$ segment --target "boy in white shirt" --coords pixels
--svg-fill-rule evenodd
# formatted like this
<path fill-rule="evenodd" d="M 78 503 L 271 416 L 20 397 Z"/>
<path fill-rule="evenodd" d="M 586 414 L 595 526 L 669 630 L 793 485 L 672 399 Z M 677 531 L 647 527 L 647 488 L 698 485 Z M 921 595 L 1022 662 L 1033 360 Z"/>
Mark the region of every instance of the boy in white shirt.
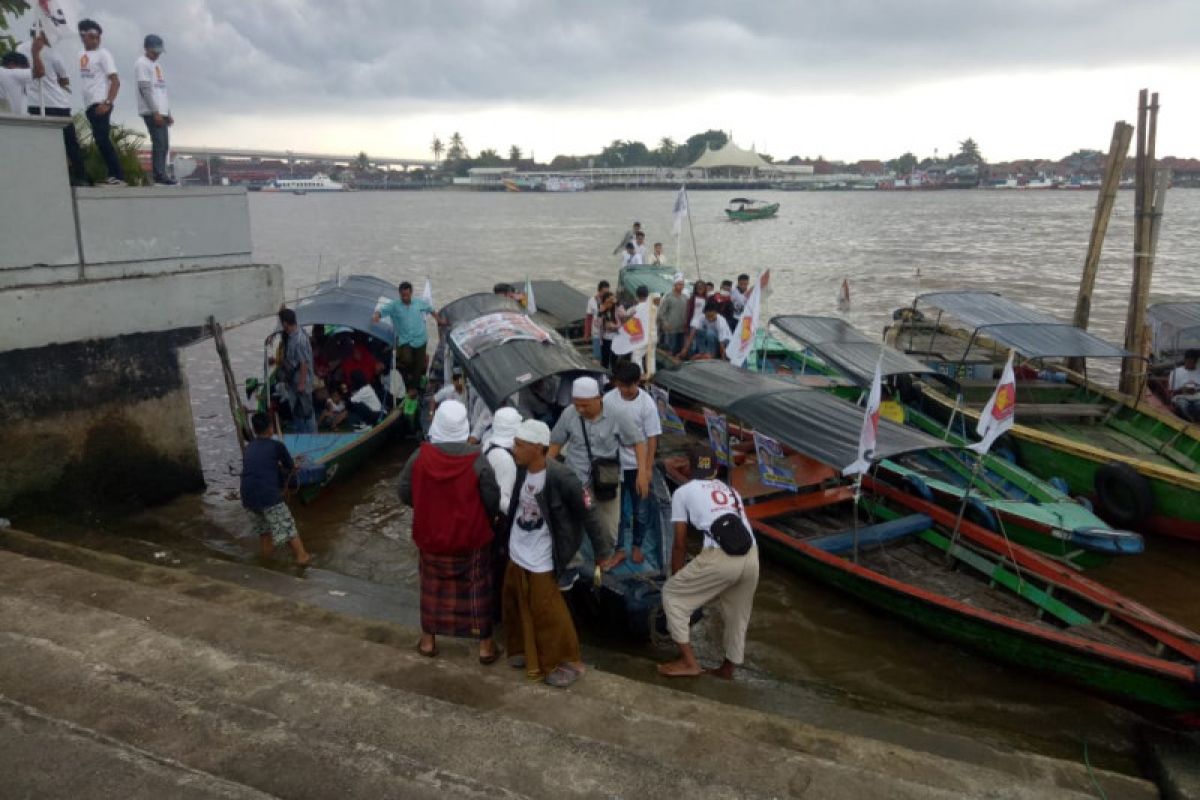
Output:
<path fill-rule="evenodd" d="M 606 409 L 623 409 L 646 438 L 647 462 L 653 466 L 658 438 L 663 432 L 656 404 L 649 394 L 640 387 L 641 369 L 635 361 L 620 361 L 612 371 L 616 388 L 604 394 L 603 402 Z M 642 546 L 645 534 L 650 525 L 653 501 L 650 495 L 642 496 L 637 492 L 638 461 L 633 446 L 622 445 L 619 451 L 622 473 L 621 506 L 617 550 L 623 551 L 623 533 L 628 528 L 630 532 L 631 559 L 636 565 L 644 562 Z"/>
<path fill-rule="evenodd" d="M 111 116 L 116 98 L 120 89 L 120 80 L 112 54 L 100 46 L 103 32 L 101 26 L 90 18 L 79 21 L 78 28 L 85 49 L 79 53 L 79 65 L 84 108 L 98 149 L 105 163 L 108 174 L 105 184 L 113 186 L 126 186 L 118 156 L 110 136 Z"/>
<path fill-rule="evenodd" d="M 162 38 L 154 34 L 144 37 L 144 54 L 135 62 L 135 76 L 138 92 L 138 112 L 145 122 L 152 145 L 152 168 L 155 185 L 175 185 L 175 181 L 167 175 L 166 162 L 169 146 L 168 128 L 174 121 L 170 113 L 165 78 L 160 58 L 164 48 Z"/>
<path fill-rule="evenodd" d="M 24 55 L 11 50 L 0 57 L 0 99 L 6 102 L 8 114 L 21 115 L 26 114 L 27 101 L 26 96 L 27 89 L 33 82 L 32 71 L 29 66 L 30 62 Z"/>
<path fill-rule="evenodd" d="M 659 665 L 658 672 L 667 677 L 697 676 L 703 672 L 690 643 L 690 622 L 694 611 L 715 600 L 719 601 L 724 628 L 724 658 L 721 666 L 707 672 L 717 677 L 732 679 L 736 667 L 743 662 L 746 635 L 759 575 L 758 551 L 751 527 L 737 492 L 716 477 L 718 466 L 715 455 L 709 447 L 697 447 L 691 457 L 691 480 L 677 489 L 672 499 L 672 521 L 674 525 L 674 544 L 671 560 L 671 576 L 664 586 L 662 596 L 668 631 L 681 652 L 677 660 Z M 689 526 L 704 534 L 702 552 L 685 566 L 686 542 Z"/>

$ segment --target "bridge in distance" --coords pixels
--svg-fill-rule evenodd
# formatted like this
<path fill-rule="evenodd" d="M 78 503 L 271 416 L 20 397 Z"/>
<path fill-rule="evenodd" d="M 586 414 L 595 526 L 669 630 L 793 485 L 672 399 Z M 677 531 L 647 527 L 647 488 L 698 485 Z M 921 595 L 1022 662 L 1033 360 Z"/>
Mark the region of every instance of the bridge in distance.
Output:
<path fill-rule="evenodd" d="M 341 165 L 349 165 L 358 158 L 358 154 L 339 154 L 284 150 L 173 146 L 172 150 L 178 156 L 186 156 L 194 158 L 198 161 L 205 161 L 214 158 L 256 161 L 282 161 L 290 166 L 300 163 L 319 163 Z M 368 154 L 368 159 L 374 167 L 400 167 L 406 170 L 413 167 L 432 167 L 437 164 L 431 159 L 375 156 Z"/>

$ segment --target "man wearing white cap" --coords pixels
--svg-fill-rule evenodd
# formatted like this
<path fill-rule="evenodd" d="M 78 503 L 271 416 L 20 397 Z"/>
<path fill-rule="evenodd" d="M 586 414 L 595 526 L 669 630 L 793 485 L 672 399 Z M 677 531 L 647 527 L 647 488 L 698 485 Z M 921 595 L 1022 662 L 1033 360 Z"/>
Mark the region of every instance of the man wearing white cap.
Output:
<path fill-rule="evenodd" d="M 559 688 L 569 687 L 586 671 L 573 622 L 558 585 L 579 550 L 586 532 L 599 562 L 606 563 L 612 550 L 601 530 L 596 507 L 571 468 L 547 458 L 552 436 L 549 427 L 539 420 L 527 420 L 521 423 L 514 436 L 513 457 L 518 469 L 507 516 L 511 521 L 508 562 L 504 578 L 502 615 L 511 667 L 526 670 L 527 676 Z"/>
<path fill-rule="evenodd" d="M 663 297 L 659 305 L 657 316 L 659 328 L 660 347 L 673 354 L 678 352 L 682 347 L 688 323 L 687 314 L 688 299 L 684 292 L 685 280 L 683 273 L 675 273 L 672 290 Z"/>
<path fill-rule="evenodd" d="M 549 456 L 553 460 L 561 454 L 594 500 L 599 513 L 604 534 L 610 549 L 615 548 L 620 517 L 620 488 L 622 473 L 619 457 L 621 446 L 632 448 L 635 454 L 637 474 L 636 489 L 641 498 L 649 495 L 650 467 L 645 436 L 630 415 L 622 408 L 605 406 L 602 400 L 597 379 L 586 376 L 575 379 L 572 388 L 572 406 L 565 409 L 552 432 Z M 616 551 L 614 565 L 624 559 L 624 551 Z"/>
<path fill-rule="evenodd" d="M 499 508 L 499 492 L 492 467 L 476 446 L 467 443 L 470 429 L 466 407 L 455 399 L 439 404 L 429 430 L 429 442 L 423 443 L 404 466 L 397 491 L 402 502 L 413 508 L 412 539 L 419 552 L 420 604 L 422 635 L 417 647 L 421 655 L 437 656 L 436 635 L 476 638 L 479 642 L 479 662 L 493 664 L 500 656 L 492 636 L 494 622 L 491 562 L 492 525 Z"/>
<path fill-rule="evenodd" d="M 501 608 L 501 596 L 508 559 L 509 521 L 507 515 L 516 478 L 517 470 L 512 453 L 515 435 L 522 421 L 522 416 L 516 409 L 509 407 L 500 407 L 493 416 L 488 410 L 489 427 L 481 443 L 481 448 L 494 473 L 500 497 L 495 527 L 495 537 L 492 548 L 493 593 L 495 598 L 494 615 L 499 615 Z"/>

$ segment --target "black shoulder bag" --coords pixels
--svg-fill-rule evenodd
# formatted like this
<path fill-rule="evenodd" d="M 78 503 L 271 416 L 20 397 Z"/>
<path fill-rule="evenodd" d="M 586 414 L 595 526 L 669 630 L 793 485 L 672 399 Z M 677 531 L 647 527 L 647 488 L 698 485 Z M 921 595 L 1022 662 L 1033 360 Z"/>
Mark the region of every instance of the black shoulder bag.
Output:
<path fill-rule="evenodd" d="M 590 465 L 591 481 L 591 488 L 597 500 L 604 501 L 609 501 L 616 498 L 622 477 L 622 472 L 618 458 L 596 458 L 593 454 L 585 420 L 581 414 L 579 418 Z"/>
<path fill-rule="evenodd" d="M 715 519 L 710 528 L 709 535 L 727 555 L 740 556 L 747 554 L 753 545 L 753 539 L 743 520 L 740 512 L 724 514 Z M 740 499 L 730 486 L 731 492 L 739 508 L 741 507 Z"/>

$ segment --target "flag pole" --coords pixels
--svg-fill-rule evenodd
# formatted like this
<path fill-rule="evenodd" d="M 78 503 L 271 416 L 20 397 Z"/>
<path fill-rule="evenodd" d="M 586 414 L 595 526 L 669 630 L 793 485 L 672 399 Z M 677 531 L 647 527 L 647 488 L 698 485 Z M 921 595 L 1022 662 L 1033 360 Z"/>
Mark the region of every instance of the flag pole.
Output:
<path fill-rule="evenodd" d="M 693 246 L 693 252 L 697 269 L 697 277 L 699 281 L 703 279 L 694 232 L 694 228 L 690 211 L 690 201 L 685 201 L 687 204 L 687 216 L 690 235 Z M 686 199 L 686 183 L 683 189 Z"/>
<path fill-rule="evenodd" d="M 952 533 L 952 537 L 946 555 L 946 563 L 949 564 L 953 559 L 953 551 L 960 533 L 961 526 L 964 519 L 966 507 L 972 490 L 983 462 L 983 453 L 976 453 L 977 457 L 965 489 Z"/>
<path fill-rule="evenodd" d="M 859 525 L 858 516 L 860 505 L 863 473 L 859 472 L 856 478 L 854 492 L 853 523 L 853 552 L 852 556 L 854 564 L 858 564 L 859 558 Z"/>

